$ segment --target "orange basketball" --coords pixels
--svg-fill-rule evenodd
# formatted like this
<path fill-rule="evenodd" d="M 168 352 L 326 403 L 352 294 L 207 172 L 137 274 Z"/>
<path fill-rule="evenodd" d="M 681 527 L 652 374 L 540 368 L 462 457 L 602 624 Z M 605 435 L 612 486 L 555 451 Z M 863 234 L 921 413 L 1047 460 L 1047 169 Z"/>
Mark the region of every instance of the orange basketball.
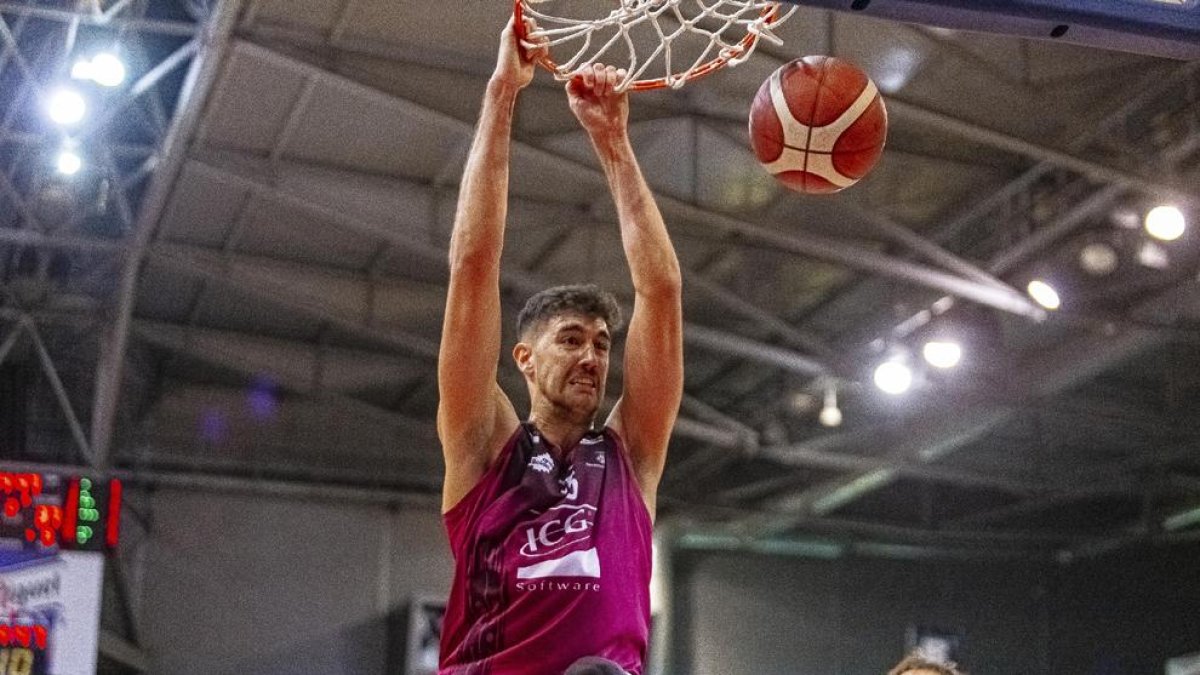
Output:
<path fill-rule="evenodd" d="M 789 188 L 806 193 L 821 194 L 837 192 L 857 182 L 875 166 L 882 152 L 886 137 L 887 119 L 885 107 L 874 83 L 859 69 L 846 61 L 827 56 L 808 56 L 782 65 L 761 85 L 753 101 L 749 121 L 751 143 L 756 156 L 768 171 Z"/>

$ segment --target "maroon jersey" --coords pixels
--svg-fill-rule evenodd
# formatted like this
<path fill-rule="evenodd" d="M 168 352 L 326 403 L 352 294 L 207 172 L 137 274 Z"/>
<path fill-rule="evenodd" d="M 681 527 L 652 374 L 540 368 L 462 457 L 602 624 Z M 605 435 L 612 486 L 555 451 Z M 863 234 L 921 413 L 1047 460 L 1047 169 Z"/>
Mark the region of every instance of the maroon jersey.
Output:
<path fill-rule="evenodd" d="M 514 433 L 489 471 L 444 517 L 456 565 L 441 639 L 440 675 L 557 675 L 583 656 L 602 656 L 639 675 L 646 651 L 650 616 L 651 521 L 622 441 L 612 429 L 587 433 L 576 446 L 563 452 L 550 448 L 531 423 L 523 423 Z"/>

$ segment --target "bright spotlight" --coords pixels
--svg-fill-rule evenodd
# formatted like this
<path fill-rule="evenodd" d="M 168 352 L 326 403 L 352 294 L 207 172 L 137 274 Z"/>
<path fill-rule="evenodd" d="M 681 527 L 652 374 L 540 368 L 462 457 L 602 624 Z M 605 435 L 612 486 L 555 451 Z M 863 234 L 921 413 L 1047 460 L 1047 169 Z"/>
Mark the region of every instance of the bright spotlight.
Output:
<path fill-rule="evenodd" d="M 1054 310 L 1059 308 L 1061 303 L 1057 291 L 1050 285 L 1041 279 L 1036 279 L 1028 283 L 1027 290 L 1030 296 L 1039 304 L 1043 307 L 1050 310 Z"/>
<path fill-rule="evenodd" d="M 821 424 L 826 427 L 836 427 L 841 425 L 843 421 L 843 413 L 836 407 L 825 407 L 819 412 L 818 419 Z"/>
<path fill-rule="evenodd" d="M 904 393 L 911 387 L 913 376 L 911 369 L 906 365 L 898 361 L 888 361 L 879 365 L 874 372 L 874 381 L 877 387 L 886 393 L 896 395 Z"/>
<path fill-rule="evenodd" d="M 1150 209 L 1145 218 L 1145 228 L 1151 236 L 1164 241 L 1172 241 L 1180 237 L 1186 229 L 1186 223 L 1183 213 L 1175 206 L 1164 205 Z"/>
<path fill-rule="evenodd" d="M 124 81 L 126 74 L 125 66 L 120 59 L 113 54 L 105 52 L 95 55 L 91 62 L 91 76 L 94 81 L 102 86 L 109 87 L 116 87 Z"/>
<path fill-rule="evenodd" d="M 61 174 L 70 176 L 78 172 L 82 167 L 82 160 L 79 155 L 73 151 L 68 149 L 64 149 L 57 155 L 56 164 L 57 169 Z"/>
<path fill-rule="evenodd" d="M 72 79 L 81 80 L 93 80 L 93 70 L 92 63 L 86 60 L 80 59 L 73 64 L 71 72 Z"/>
<path fill-rule="evenodd" d="M 824 394 L 824 404 L 818 416 L 819 422 L 826 427 L 836 427 L 841 425 L 843 421 L 843 415 L 837 405 L 836 387 L 831 384 L 827 384 Z"/>
<path fill-rule="evenodd" d="M 126 76 L 126 70 L 122 61 L 112 53 L 102 52 L 94 56 L 89 60 L 79 60 L 74 63 L 71 70 L 71 78 L 78 80 L 89 80 L 106 87 L 115 87 L 121 84 Z"/>
<path fill-rule="evenodd" d="M 931 341 L 925 343 L 923 347 L 923 356 L 927 362 L 936 367 L 943 369 L 953 368 L 961 361 L 962 349 L 960 345 L 954 342 L 946 341 Z"/>
<path fill-rule="evenodd" d="M 75 124 L 82 120 L 86 111 L 86 105 L 84 99 L 78 92 L 68 89 L 60 89 L 51 94 L 48 100 L 48 112 L 52 120 L 59 124 L 66 125 Z"/>
<path fill-rule="evenodd" d="M 1094 276 L 1102 276 L 1110 274 L 1116 270 L 1119 264 L 1119 257 L 1117 251 L 1109 244 L 1102 242 L 1092 242 L 1083 247 L 1080 251 L 1078 257 L 1080 265 L 1085 271 Z"/>

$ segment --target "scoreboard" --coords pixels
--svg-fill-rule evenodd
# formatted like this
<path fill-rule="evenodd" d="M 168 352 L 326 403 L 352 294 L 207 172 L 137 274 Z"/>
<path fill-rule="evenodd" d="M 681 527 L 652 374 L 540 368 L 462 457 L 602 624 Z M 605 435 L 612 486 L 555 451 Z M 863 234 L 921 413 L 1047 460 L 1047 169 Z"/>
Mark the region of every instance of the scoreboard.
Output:
<path fill-rule="evenodd" d="M 122 486 L 118 480 L 82 475 L 66 475 L 49 472 L 0 472 L 0 675 L 91 675 L 96 672 L 103 573 L 105 554 L 113 553 L 118 542 Z"/>
<path fill-rule="evenodd" d="M 112 551 L 118 543 L 121 494 L 121 482 L 115 479 L 102 480 L 81 476 L 63 476 L 47 473 L 22 473 L 0 472 L 0 542 L 27 550 L 53 550 Z"/>

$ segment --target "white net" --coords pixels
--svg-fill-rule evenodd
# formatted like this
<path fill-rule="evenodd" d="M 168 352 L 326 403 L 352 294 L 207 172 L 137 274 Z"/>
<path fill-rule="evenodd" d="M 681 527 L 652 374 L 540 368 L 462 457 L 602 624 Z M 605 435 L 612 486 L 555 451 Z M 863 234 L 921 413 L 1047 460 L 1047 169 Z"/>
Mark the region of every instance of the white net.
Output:
<path fill-rule="evenodd" d="M 783 42 L 771 32 L 797 9 L 797 5 L 761 0 L 517 0 L 517 14 L 536 20 L 537 29 L 524 37 L 528 47 L 534 40 L 546 40 L 550 56 L 544 64 L 561 80 L 567 79 L 581 67 L 598 62 L 626 69 L 627 73 L 618 90 L 637 90 L 667 87 L 678 88 L 688 81 L 728 65 L 733 66 L 749 58 L 761 37 L 779 45 Z"/>

